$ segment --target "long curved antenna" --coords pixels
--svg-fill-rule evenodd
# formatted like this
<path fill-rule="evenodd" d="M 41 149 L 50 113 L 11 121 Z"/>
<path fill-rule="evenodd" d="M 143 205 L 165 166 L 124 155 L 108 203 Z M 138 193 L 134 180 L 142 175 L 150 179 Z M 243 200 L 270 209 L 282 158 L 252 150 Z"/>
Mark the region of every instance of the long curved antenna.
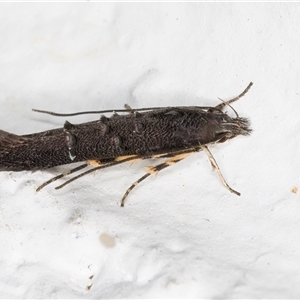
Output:
<path fill-rule="evenodd" d="M 50 111 L 36 109 L 32 109 L 32 111 L 51 115 L 61 117 L 70 116 L 74 116 L 86 114 L 101 114 L 106 113 L 121 112 L 125 112 L 144 111 L 155 110 L 171 108 L 170 106 L 166 107 L 152 107 L 144 108 L 130 109 L 130 106 L 127 104 L 125 104 L 125 109 L 115 109 L 96 111 L 87 111 L 72 113 L 58 113 Z M 215 108 L 221 110 L 222 110 L 225 105 L 228 105 L 233 102 L 236 101 L 245 95 L 249 90 L 253 84 L 251 81 L 250 83 L 244 91 L 238 96 L 221 104 L 220 104 L 213 108 Z M 196 108 L 206 109 L 210 109 L 214 107 L 208 106 L 193 106 Z M 192 107 L 190 106 L 177 106 L 175 107 L 181 108 Z"/>
<path fill-rule="evenodd" d="M 169 106 L 167 107 L 154 107 L 142 108 L 132 109 L 131 111 L 128 109 L 114 109 L 98 111 L 87 111 L 72 113 L 58 113 L 50 111 L 36 109 L 32 109 L 32 111 L 40 113 L 48 114 L 54 116 L 62 117 L 69 116 L 74 116 L 86 114 L 97 114 L 110 113 L 117 112 L 115 113 L 122 112 L 129 112 L 131 113 L 137 111 L 137 112 L 142 111 L 160 110 L 163 109 L 169 109 L 173 108 Z M 210 109 L 213 107 L 209 106 L 194 106 L 192 107 L 203 109 Z M 176 106 L 176 108 L 189 108 L 192 106 Z"/>
<path fill-rule="evenodd" d="M 244 96 L 249 90 L 253 84 L 251 81 L 248 86 L 246 88 L 241 94 L 234 98 L 230 100 L 225 101 L 225 102 L 220 104 L 215 107 L 215 109 L 223 110 L 221 109 L 225 108 L 223 107 L 238 100 Z"/>
<path fill-rule="evenodd" d="M 238 119 L 239 117 L 239 116 L 236 110 L 228 103 L 225 103 L 227 102 L 222 99 L 218 97 L 218 99 L 224 103 L 224 104 L 229 106 L 235 114 Z"/>

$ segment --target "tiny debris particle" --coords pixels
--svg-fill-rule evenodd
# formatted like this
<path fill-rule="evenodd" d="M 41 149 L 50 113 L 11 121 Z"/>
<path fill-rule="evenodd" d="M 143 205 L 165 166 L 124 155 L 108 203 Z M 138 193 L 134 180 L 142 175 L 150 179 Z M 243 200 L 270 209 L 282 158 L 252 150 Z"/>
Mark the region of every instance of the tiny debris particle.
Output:
<path fill-rule="evenodd" d="M 292 188 L 291 191 L 292 193 L 296 194 L 298 191 L 298 186 L 297 188 L 296 186 Z"/>
<path fill-rule="evenodd" d="M 100 236 L 100 241 L 105 247 L 109 248 L 113 248 L 115 245 L 115 241 L 114 237 L 113 237 L 110 235 L 106 233 L 102 233 Z"/>

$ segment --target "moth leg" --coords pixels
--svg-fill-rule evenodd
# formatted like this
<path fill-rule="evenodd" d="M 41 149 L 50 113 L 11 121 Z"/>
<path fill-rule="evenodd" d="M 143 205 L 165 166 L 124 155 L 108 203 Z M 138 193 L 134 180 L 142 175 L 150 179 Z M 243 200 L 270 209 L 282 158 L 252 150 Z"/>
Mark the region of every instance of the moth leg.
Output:
<path fill-rule="evenodd" d="M 39 191 L 46 186 L 51 183 L 61 178 L 78 171 L 88 166 L 88 164 L 86 163 L 83 164 L 75 168 L 69 170 L 56 176 L 45 182 L 36 189 L 37 193 Z"/>
<path fill-rule="evenodd" d="M 102 161 L 102 163 L 96 160 L 91 160 L 86 163 L 75 168 L 67 171 L 59 175 L 54 177 L 47 181 L 37 188 L 37 191 L 41 190 L 42 188 L 51 183 L 70 174 L 74 173 L 90 165 L 95 167 L 82 173 L 68 180 L 64 183 L 56 187 L 55 189 L 59 189 L 85 175 L 94 171 L 105 168 L 120 164 L 124 162 L 133 162 L 142 159 L 151 158 L 151 156 L 147 157 L 140 158 L 138 155 L 131 155 L 129 156 L 121 156 L 116 158 L 112 160 Z M 197 148 L 193 148 L 175 153 L 177 155 L 185 153 L 189 153 L 193 152 L 198 151 L 203 148 L 199 147 Z M 160 156 L 165 157 L 170 157 L 170 155 L 163 154 Z"/>
<path fill-rule="evenodd" d="M 241 195 L 241 194 L 230 187 L 224 178 L 217 163 L 215 159 L 210 151 L 207 146 L 202 146 L 203 149 L 206 153 L 209 159 L 214 170 L 216 170 L 219 177 L 222 183 L 230 192 L 235 194 L 239 196 Z"/>
<path fill-rule="evenodd" d="M 138 160 L 140 158 L 136 155 L 128 155 L 130 156 L 117 157 L 115 160 L 106 162 L 107 163 L 101 164 L 99 161 L 97 165 L 97 161 L 92 161 L 88 164 L 93 166 L 95 167 L 82 173 L 78 175 L 73 177 L 62 184 L 56 187 L 55 188 L 55 189 L 59 189 L 64 187 L 66 185 L 94 171 L 105 168 L 113 166 L 126 162 Z"/>
<path fill-rule="evenodd" d="M 127 189 L 122 198 L 121 203 L 121 207 L 124 207 L 125 200 L 131 191 L 140 183 L 148 177 L 153 174 L 157 174 L 160 171 L 182 160 L 190 154 L 192 152 L 187 152 L 189 153 L 183 153 L 177 154 L 171 157 L 166 161 L 162 163 L 155 166 L 152 166 L 148 168 L 148 172 L 136 181 Z"/>
<path fill-rule="evenodd" d="M 37 192 L 49 184 L 59 179 L 67 176 L 76 172 L 89 166 L 97 166 L 97 170 L 101 165 L 101 168 L 108 167 L 110 166 L 112 162 L 115 162 L 115 159 L 105 159 L 107 160 L 102 160 L 102 162 L 95 160 L 90 160 L 83 164 L 77 167 L 66 171 L 52 178 L 45 182 L 36 189 Z M 75 178 L 80 177 L 84 175 L 80 175 L 86 173 L 84 172 L 77 176 Z M 87 171 L 90 172 L 94 170 L 94 169 Z"/>
<path fill-rule="evenodd" d="M 249 90 L 253 84 L 251 81 L 248 86 L 246 88 L 241 94 L 234 98 L 230 100 L 225 101 L 222 103 L 216 106 L 215 105 L 215 109 L 222 110 L 225 106 L 238 100 L 244 96 Z"/>

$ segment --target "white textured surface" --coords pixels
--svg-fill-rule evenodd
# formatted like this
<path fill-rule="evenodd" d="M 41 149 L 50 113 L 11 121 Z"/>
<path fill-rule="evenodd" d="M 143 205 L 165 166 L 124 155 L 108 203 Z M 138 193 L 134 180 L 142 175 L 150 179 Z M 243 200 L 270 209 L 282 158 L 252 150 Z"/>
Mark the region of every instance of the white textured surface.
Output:
<path fill-rule="evenodd" d="M 237 95 L 253 80 L 254 85 L 245 98 L 233 105 L 240 115 L 251 119 L 254 132 L 250 137 L 237 139 L 214 147 L 212 151 L 230 185 L 242 193 L 241 198 L 231 194 L 222 186 L 203 153 L 192 155 L 183 162 L 146 181 L 133 191 L 123 209 L 118 206 L 123 193 L 130 184 L 141 175 L 148 162 L 111 168 L 83 178 L 57 192 L 52 184 L 37 194 L 35 188 L 60 170 L 0 174 L 0 290 L 2 298 L 111 298 L 120 297 L 285 298 L 300 297 L 300 212 L 299 193 L 292 193 L 292 187 L 299 187 L 300 161 L 299 155 L 300 67 L 299 53 L 300 3 L 171 3 L 130 4 L 86 3 L 0 3 L 0 129 L 19 134 L 32 133 L 62 126 L 65 119 L 32 113 L 31 107 L 66 112 L 123 107 L 124 102 L 134 107 L 180 105 L 216 105 L 218 96 L 226 100 Z M 76 123 L 94 119 L 99 116 L 83 116 L 67 120 Z"/>

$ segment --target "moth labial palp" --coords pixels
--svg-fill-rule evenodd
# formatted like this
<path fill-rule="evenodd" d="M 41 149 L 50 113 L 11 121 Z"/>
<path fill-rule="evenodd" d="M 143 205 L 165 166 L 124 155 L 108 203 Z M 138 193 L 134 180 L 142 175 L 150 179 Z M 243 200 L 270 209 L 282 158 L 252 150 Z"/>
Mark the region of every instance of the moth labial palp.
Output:
<path fill-rule="evenodd" d="M 228 190 L 237 195 L 241 194 L 229 186 L 225 180 L 216 161 L 207 147 L 216 143 L 222 143 L 240 135 L 245 136 L 251 133 L 249 122 L 246 118 L 239 117 L 237 113 L 235 117 L 231 117 L 226 113 L 222 111 L 224 107 L 238 100 L 246 94 L 252 85 L 251 82 L 240 95 L 230 100 L 224 101 L 214 107 L 193 106 L 153 107 L 133 109 L 128 105 L 123 109 L 114 109 L 102 111 L 94 111 L 69 114 L 59 114 L 52 112 L 37 110 L 37 112 L 46 113 L 57 116 L 71 116 L 90 113 L 112 113 L 112 117 L 101 116 L 100 120 L 74 125 L 66 121 L 63 128 L 54 129 L 43 132 L 19 136 L 0 130 L 0 171 L 19 171 L 44 169 L 66 164 L 80 162 L 84 163 L 52 178 L 37 188 L 38 191 L 49 184 L 70 175 L 74 176 L 55 188 L 58 189 L 94 171 L 118 165 L 127 162 L 134 162 L 139 160 L 160 158 L 166 161 L 148 168 L 147 173 L 133 183 L 126 191 L 121 201 L 121 206 L 123 206 L 128 195 L 136 186 L 152 174 L 156 174 L 162 170 L 181 161 L 191 153 L 204 150 L 223 184 Z M 72 174 L 83 171 L 77 175 Z"/>

